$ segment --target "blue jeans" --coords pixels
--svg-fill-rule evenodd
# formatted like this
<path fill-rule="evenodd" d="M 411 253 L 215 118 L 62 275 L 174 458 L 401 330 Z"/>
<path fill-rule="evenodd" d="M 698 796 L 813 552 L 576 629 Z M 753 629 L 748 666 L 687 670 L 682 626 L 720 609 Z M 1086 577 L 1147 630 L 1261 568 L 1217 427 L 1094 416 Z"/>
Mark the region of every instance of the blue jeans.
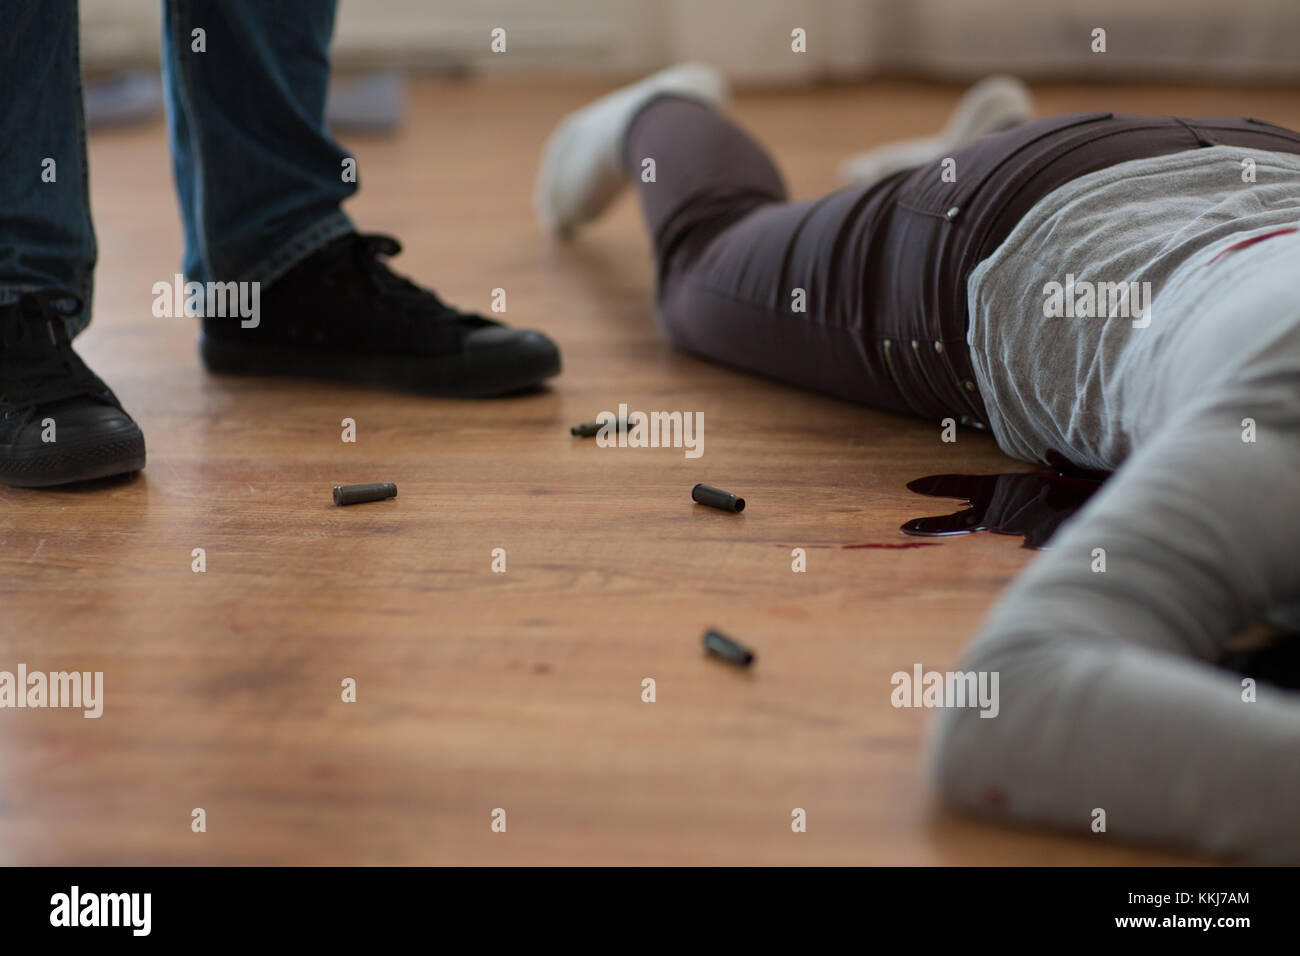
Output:
<path fill-rule="evenodd" d="M 335 0 L 164 0 L 163 67 L 173 171 L 185 236 L 183 271 L 191 281 L 271 281 L 326 243 L 355 228 L 339 207 L 358 187 L 342 178 L 346 154 L 328 134 L 324 122 Z M 80 295 L 87 308 L 68 322 L 73 335 L 88 325 L 97 246 L 89 207 L 76 0 L 5 0 L 0 6 L 0 239 L 0 305 L 16 301 L 25 291 L 64 290 Z M 159 262 L 156 279 L 171 282 L 174 269 Z M 148 285 L 141 292 L 142 309 L 151 301 Z"/>

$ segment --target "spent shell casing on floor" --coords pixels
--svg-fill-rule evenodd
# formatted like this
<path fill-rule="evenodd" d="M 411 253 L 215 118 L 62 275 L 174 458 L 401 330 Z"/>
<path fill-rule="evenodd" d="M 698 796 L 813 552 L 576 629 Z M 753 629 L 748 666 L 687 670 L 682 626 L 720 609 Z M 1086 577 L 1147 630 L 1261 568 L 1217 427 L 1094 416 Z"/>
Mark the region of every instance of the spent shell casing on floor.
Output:
<path fill-rule="evenodd" d="M 393 483 L 369 483 L 363 484 L 340 486 L 335 486 L 333 490 L 333 499 L 336 506 L 342 506 L 377 501 L 395 497 L 397 493 L 397 486 Z"/>
<path fill-rule="evenodd" d="M 692 490 L 692 497 L 695 502 L 718 509 L 738 513 L 745 509 L 745 500 L 732 493 L 710 486 L 701 483 L 694 486 Z"/>
<path fill-rule="evenodd" d="M 747 648 L 730 638 L 715 629 L 708 629 L 703 636 L 703 643 L 707 652 L 736 665 L 745 666 L 752 664 L 755 659 L 754 653 Z"/>
<path fill-rule="evenodd" d="M 575 437 L 595 437 L 603 426 L 609 425 L 613 430 L 627 430 L 627 419 L 603 419 L 596 421 L 583 423 L 570 427 L 571 434 Z"/>

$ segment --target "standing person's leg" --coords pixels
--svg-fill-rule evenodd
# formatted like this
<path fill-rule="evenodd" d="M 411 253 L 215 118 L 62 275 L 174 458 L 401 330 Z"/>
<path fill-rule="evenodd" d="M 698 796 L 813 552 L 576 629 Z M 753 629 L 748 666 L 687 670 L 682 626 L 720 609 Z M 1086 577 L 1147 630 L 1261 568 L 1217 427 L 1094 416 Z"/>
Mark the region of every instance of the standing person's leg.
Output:
<path fill-rule="evenodd" d="M 329 48 L 336 4 L 331 0 L 166 0 L 164 23 L 164 63 L 176 182 L 186 236 L 185 269 L 190 279 L 225 287 L 207 303 L 200 354 L 211 371 L 338 379 L 433 394 L 492 395 L 528 387 L 559 372 L 559 350 L 541 333 L 515 329 L 447 306 L 431 292 L 391 272 L 380 257 L 395 255 L 402 247 L 389 236 L 359 236 L 339 205 L 357 190 L 356 162 L 327 133 L 324 116 L 329 78 Z M 230 308 L 230 283 L 241 283 L 239 309 Z"/>
<path fill-rule="evenodd" d="M 75 0 L 11 0 L 0 7 L 0 88 L 6 91 L 0 106 L 0 319 L 0 483 L 23 486 L 45 486 L 139 470 L 145 463 L 144 437 L 108 387 L 88 369 L 71 347 L 71 339 L 88 324 L 96 246 L 90 214 L 82 106 L 77 7 Z"/>
<path fill-rule="evenodd" d="M 337 4 L 332 0 L 166 0 L 163 27 L 164 74 L 174 172 L 185 232 L 185 274 L 194 281 L 271 281 L 306 256 L 354 228 L 339 205 L 356 192 L 357 184 L 343 175 L 347 154 L 329 135 L 323 124 L 330 71 L 328 52 Z"/>
<path fill-rule="evenodd" d="M 89 205 L 79 48 L 77 0 L 10 0 L 0 7 L 0 105 L 0 275 L 0 306 L 16 303 L 24 293 L 62 291 L 78 295 L 87 308 L 69 326 L 73 335 L 88 323 L 96 245 Z"/>

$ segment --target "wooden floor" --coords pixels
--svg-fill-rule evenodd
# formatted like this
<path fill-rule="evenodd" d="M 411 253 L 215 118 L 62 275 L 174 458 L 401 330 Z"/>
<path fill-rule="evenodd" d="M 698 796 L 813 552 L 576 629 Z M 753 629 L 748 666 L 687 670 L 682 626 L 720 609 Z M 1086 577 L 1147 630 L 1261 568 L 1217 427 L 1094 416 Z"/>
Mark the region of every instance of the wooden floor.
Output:
<path fill-rule="evenodd" d="M 647 244 L 629 199 L 571 246 L 545 240 L 528 204 L 537 149 L 554 120 L 601 89 L 594 84 L 508 81 L 421 84 L 413 91 L 410 128 L 398 138 L 354 141 L 364 189 L 349 209 L 365 228 L 396 233 L 407 246 L 397 265 L 464 307 L 488 311 L 493 288 L 507 289 L 508 321 L 548 331 L 564 349 L 565 373 L 543 394 L 490 402 L 420 400 L 347 387 L 208 377 L 198 365 L 192 321 L 151 317 L 152 284 L 176 272 L 181 244 L 162 124 L 99 135 L 92 142 L 92 189 L 101 250 L 95 322 L 79 346 L 146 430 L 150 463 L 138 478 L 72 490 L 0 490 L 0 669 L 104 671 L 104 717 L 54 710 L 0 711 L 0 864 L 825 863 L 912 864 L 1173 862 L 1178 857 L 1109 844 L 1105 837 L 1010 831 L 952 817 L 934 805 L 920 763 L 929 714 L 889 706 L 892 671 L 949 667 L 998 592 L 1032 556 L 1013 539 L 979 534 L 916 550 L 842 549 L 839 545 L 898 542 L 901 521 L 945 507 L 907 492 L 904 482 L 929 473 L 1017 471 L 985 435 L 942 444 L 935 428 L 746 377 L 668 350 L 654 328 Z M 929 132 L 943 121 L 959 90 L 915 83 L 742 96 L 735 113 L 772 148 L 800 199 L 826 191 L 841 157 L 887 139 Z M 1059 88 L 1040 91 L 1041 113 L 1083 109 L 1255 116 L 1300 126 L 1295 93 L 1155 88 Z M 687 461 L 680 449 L 605 449 L 571 438 L 567 427 L 623 402 L 633 409 L 703 411 L 705 456 Z M 714 624 L 755 647 L 760 660 L 748 674 L 702 658 L 699 634 Z M 398 499 L 344 510 L 330 504 L 334 483 L 396 481 Z M 699 480 L 737 491 L 750 503 L 741 517 L 694 507 L 688 491 Z M 807 574 L 791 573 L 793 546 L 810 547 Z M 357 443 L 340 441 L 342 418 L 356 419 Z M 807 811 L 807 833 L 790 832 L 794 807 Z M 491 572 L 492 549 L 506 549 L 507 573 Z M 357 703 L 340 700 L 343 679 L 356 679 Z M 206 549 L 206 573 L 191 571 L 192 549 Z M 191 832 L 191 811 L 206 810 L 207 832 Z M 491 832 L 493 809 L 506 809 L 507 832 Z M 657 702 L 641 702 L 645 677 L 657 681 Z"/>

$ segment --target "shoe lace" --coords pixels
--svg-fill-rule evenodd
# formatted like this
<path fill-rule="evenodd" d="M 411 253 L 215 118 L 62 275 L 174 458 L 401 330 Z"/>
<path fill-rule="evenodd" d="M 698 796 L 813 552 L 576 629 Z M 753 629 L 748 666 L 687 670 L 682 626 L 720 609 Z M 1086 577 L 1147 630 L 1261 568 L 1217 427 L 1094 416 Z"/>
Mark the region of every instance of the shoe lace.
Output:
<path fill-rule="evenodd" d="M 361 270 L 374 291 L 387 301 L 390 316 L 402 319 L 408 333 L 417 334 L 422 331 L 436 333 L 446 331 L 445 326 L 454 325 L 467 330 L 500 324 L 479 315 L 462 312 L 446 304 L 433 292 L 392 271 L 380 257 L 391 257 L 400 253 L 403 247 L 396 238 L 383 234 L 362 234 L 357 236 L 353 249 Z M 427 323 L 445 327 L 441 329 L 428 328 Z"/>
<path fill-rule="evenodd" d="M 73 351 L 65 320 L 81 313 L 85 305 L 78 296 L 67 291 L 55 290 L 23 294 L 17 303 L 4 311 L 4 321 L 0 321 L 0 403 L 6 419 L 19 412 L 65 399 L 102 393 L 106 388 Z"/>

